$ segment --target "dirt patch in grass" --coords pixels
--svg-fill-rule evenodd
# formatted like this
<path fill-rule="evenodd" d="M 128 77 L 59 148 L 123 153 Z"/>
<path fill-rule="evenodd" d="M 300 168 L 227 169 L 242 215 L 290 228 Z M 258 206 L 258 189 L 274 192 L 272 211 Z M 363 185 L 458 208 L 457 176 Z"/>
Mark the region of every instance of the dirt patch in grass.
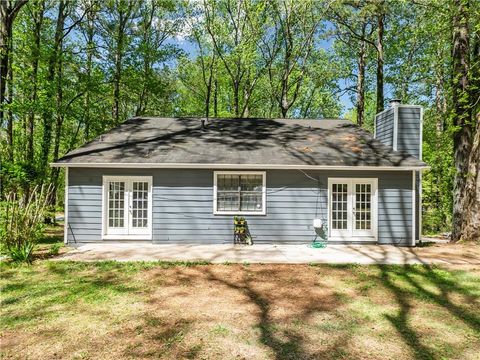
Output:
<path fill-rule="evenodd" d="M 1 358 L 70 359 L 174 358 L 199 359 L 293 359 L 342 358 L 383 359 L 436 358 L 474 359 L 480 351 L 480 268 L 471 267 L 467 269 L 420 266 L 292 265 L 198 265 L 186 263 L 125 263 L 107 262 L 87 263 L 42 261 L 30 266 L 1 265 Z"/>

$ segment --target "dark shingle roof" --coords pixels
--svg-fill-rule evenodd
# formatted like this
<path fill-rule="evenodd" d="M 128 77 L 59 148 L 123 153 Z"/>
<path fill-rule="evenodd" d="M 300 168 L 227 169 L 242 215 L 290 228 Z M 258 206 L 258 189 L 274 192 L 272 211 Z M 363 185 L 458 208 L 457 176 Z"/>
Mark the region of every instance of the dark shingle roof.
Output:
<path fill-rule="evenodd" d="M 426 167 L 425 163 L 410 155 L 395 151 L 374 139 L 372 135 L 347 120 L 326 119 L 318 120 L 290 119 L 210 119 L 202 126 L 201 118 L 159 118 L 137 117 L 129 120 L 92 141 L 66 155 L 57 161 L 55 165 L 81 164 L 106 164 L 110 163 L 129 164 L 135 163 L 156 164 L 213 164 L 266 165 L 327 166 L 357 166 Z"/>

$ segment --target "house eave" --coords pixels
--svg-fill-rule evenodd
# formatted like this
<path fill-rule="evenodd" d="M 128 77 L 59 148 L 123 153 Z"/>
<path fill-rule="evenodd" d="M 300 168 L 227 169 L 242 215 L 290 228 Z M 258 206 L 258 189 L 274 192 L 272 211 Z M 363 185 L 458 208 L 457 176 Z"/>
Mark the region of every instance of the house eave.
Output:
<path fill-rule="evenodd" d="M 50 166 L 54 167 L 77 168 L 154 168 L 177 169 L 253 169 L 272 170 L 276 169 L 283 170 L 347 170 L 376 171 L 382 170 L 387 171 L 419 171 L 431 169 L 429 166 L 362 166 L 340 165 L 296 165 L 274 164 L 227 164 L 205 163 L 123 163 L 119 162 L 101 163 L 65 163 L 62 162 L 58 163 L 51 163 Z"/>

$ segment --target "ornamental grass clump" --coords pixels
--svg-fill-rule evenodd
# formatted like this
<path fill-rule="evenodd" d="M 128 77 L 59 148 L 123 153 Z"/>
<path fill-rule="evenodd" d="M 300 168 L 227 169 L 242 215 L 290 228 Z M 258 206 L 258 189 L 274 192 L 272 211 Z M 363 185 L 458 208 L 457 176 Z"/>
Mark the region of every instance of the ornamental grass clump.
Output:
<path fill-rule="evenodd" d="M 5 201 L 1 203 L 0 216 L 0 242 L 2 250 L 7 255 L 15 262 L 31 262 L 34 249 L 37 242 L 43 233 L 44 227 L 44 220 L 48 210 L 48 201 L 52 191 L 52 186 L 35 186 L 30 193 L 19 195 L 13 192 L 7 195 Z"/>

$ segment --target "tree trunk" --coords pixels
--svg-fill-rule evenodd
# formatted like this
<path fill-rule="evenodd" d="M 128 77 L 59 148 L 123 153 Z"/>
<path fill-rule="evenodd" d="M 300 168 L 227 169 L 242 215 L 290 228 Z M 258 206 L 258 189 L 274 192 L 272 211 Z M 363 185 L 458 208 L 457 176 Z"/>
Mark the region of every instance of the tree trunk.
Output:
<path fill-rule="evenodd" d="M 44 14 L 44 2 L 42 1 L 38 3 L 38 9 L 35 10 L 34 19 L 34 27 L 33 36 L 34 40 L 32 46 L 31 56 L 32 56 L 31 70 L 32 74 L 31 83 L 32 88 L 30 96 L 30 106 L 35 107 L 38 97 L 37 87 L 38 69 L 40 53 L 41 30 Z M 29 112 L 28 119 L 28 129 L 27 152 L 27 162 L 32 165 L 34 164 L 34 139 L 35 117 L 35 109 L 31 108 Z M 33 5 L 37 7 L 37 4 Z"/>
<path fill-rule="evenodd" d="M 94 51 L 94 38 L 95 32 L 94 23 L 96 15 L 94 11 L 91 6 L 87 14 L 86 31 L 87 42 L 86 57 L 86 91 L 84 99 L 84 141 L 90 141 L 91 124 L 91 120 L 90 116 L 91 110 L 91 100 L 92 78 L 92 71 Z"/>
<path fill-rule="evenodd" d="M 209 72 L 208 80 L 206 83 L 206 88 L 205 111 L 205 115 L 208 119 L 210 115 L 210 106 L 213 88 L 215 87 L 215 92 L 216 90 L 217 82 L 216 78 L 214 79 L 215 56 L 213 53 L 211 60 L 210 59 Z M 214 115 L 216 118 L 217 106 L 216 101 L 217 101 L 216 97 L 216 93 L 214 93 Z"/>
<path fill-rule="evenodd" d="M 436 73 L 435 99 L 436 109 L 436 117 L 435 126 L 436 130 L 435 134 L 436 164 L 432 164 L 432 171 L 435 175 L 434 177 L 436 185 L 435 194 L 435 199 L 436 207 L 440 209 L 442 200 L 445 196 L 442 191 L 443 173 L 443 168 L 436 165 L 442 163 L 442 156 L 444 156 L 441 150 L 445 125 L 444 123 L 444 119 L 446 115 L 446 99 L 444 93 L 444 74 L 442 70 L 442 66 L 440 64 L 439 69 Z M 443 220 L 447 220 L 444 217 Z"/>
<path fill-rule="evenodd" d="M 473 34 L 471 41 L 471 64 L 470 73 L 471 77 L 469 80 L 471 84 L 470 89 L 470 112 L 473 135 L 472 144 L 469 158 L 468 171 L 465 186 L 463 208 L 467 210 L 463 218 L 462 231 L 460 238 L 463 240 L 472 240 L 480 243 L 480 105 L 478 101 L 480 84 L 480 63 L 474 60 L 480 59 L 480 35 L 478 32 Z"/>
<path fill-rule="evenodd" d="M 8 77 L 9 67 L 10 66 L 9 62 L 10 48 L 12 29 L 12 23 L 10 15 L 10 2 L 4 1 L 0 1 L 0 126 L 3 126 L 4 118 L 4 110 L 6 87 Z"/>
<path fill-rule="evenodd" d="M 123 31 L 119 31 L 118 33 L 116 54 L 115 55 L 115 61 L 114 84 L 114 91 L 113 95 L 114 99 L 113 110 L 113 119 L 115 124 L 118 125 L 119 123 L 119 119 L 120 115 L 119 114 L 120 92 L 120 85 L 122 69 L 123 35 Z"/>
<path fill-rule="evenodd" d="M 205 108 L 205 112 L 204 114 L 206 118 L 209 118 L 210 112 L 210 106 L 212 87 L 213 75 L 211 71 L 210 72 L 206 86 Z"/>
<path fill-rule="evenodd" d="M 471 116 L 469 96 L 469 40 L 468 17 L 469 11 L 468 0 L 454 0 L 453 33 L 453 51 L 452 55 L 453 65 L 452 83 L 453 117 L 453 124 L 456 130 L 453 136 L 454 156 L 456 171 L 454 182 L 453 217 L 452 236 L 452 240 L 457 241 L 461 239 L 462 235 L 462 226 L 464 222 L 469 215 L 470 210 L 464 206 L 464 200 L 466 193 L 466 185 L 469 174 L 469 159 L 472 147 L 472 137 Z M 474 195 L 469 193 L 467 198 Z"/>
<path fill-rule="evenodd" d="M 281 114 L 282 118 L 286 118 L 288 113 L 289 108 L 287 96 L 285 91 L 281 97 L 280 106 Z"/>
<path fill-rule="evenodd" d="M 62 131 L 65 115 L 66 110 L 63 104 L 63 61 L 62 57 L 59 57 L 57 64 L 57 70 L 56 93 L 56 113 L 55 132 L 53 148 L 53 161 L 57 161 L 59 157 L 60 144 L 61 140 Z M 60 169 L 57 167 L 53 167 L 51 173 L 51 182 L 53 186 L 53 190 L 51 194 L 50 204 L 54 206 L 57 202 L 57 198 L 58 178 Z M 60 52 L 63 52 L 63 42 L 61 42 L 59 48 Z"/>
<path fill-rule="evenodd" d="M 13 116 L 13 111 L 10 105 L 7 112 L 7 126 L 8 156 L 10 161 L 13 162 L 14 160 L 14 139 Z M 10 65 L 8 68 L 8 78 L 7 89 L 6 104 L 12 105 L 13 95 L 13 67 Z M 13 52 L 13 44 L 11 44 L 10 51 L 9 49 L 11 55 Z M 12 59 L 10 54 L 9 63 L 11 64 Z"/>
<path fill-rule="evenodd" d="M 11 58 L 13 41 L 12 36 L 14 20 L 22 6 L 26 4 L 27 0 L 19 0 L 15 1 L 7 0 L 2 0 L 0 3 L 0 126 L 4 125 L 5 104 L 10 104 L 12 97 L 12 75 L 13 73 L 11 63 L 12 62 Z M 8 152 L 9 160 L 13 162 L 13 116 L 9 115 L 7 121 Z M 7 83 L 8 85 L 8 98 L 5 97 L 7 90 Z"/>
<path fill-rule="evenodd" d="M 91 52 L 87 49 L 86 73 L 87 83 L 86 89 L 86 93 L 84 99 L 84 127 L 85 125 L 84 134 L 84 140 L 89 142 L 90 138 L 90 129 L 91 123 L 90 114 L 91 100 L 90 96 L 91 86 L 91 76 L 92 60 L 92 56 Z"/>
<path fill-rule="evenodd" d="M 218 116 L 218 81 L 215 77 L 214 86 L 214 117 L 217 118 Z"/>
<path fill-rule="evenodd" d="M 113 104 L 113 119 L 115 124 L 118 125 L 120 121 L 120 85 L 122 76 L 123 64 L 124 49 L 125 41 L 125 29 L 131 15 L 131 11 L 133 6 L 133 2 L 128 2 L 127 9 L 118 8 L 119 14 L 119 18 L 117 31 L 116 38 L 116 47 L 114 57 L 114 81 Z"/>
<path fill-rule="evenodd" d="M 378 113 L 384 110 L 384 51 L 383 47 L 384 27 L 384 23 L 385 17 L 383 9 L 383 2 L 382 2 L 379 15 L 377 17 L 378 32 L 377 33 L 377 63 L 376 86 L 376 112 Z"/>
<path fill-rule="evenodd" d="M 240 117 L 240 113 L 239 94 L 239 84 L 235 78 L 233 81 L 233 99 L 234 113 L 236 118 Z"/>
<path fill-rule="evenodd" d="M 358 56 L 358 66 L 357 89 L 357 105 L 356 103 L 357 111 L 357 123 L 360 127 L 364 125 L 365 105 L 365 79 L 366 57 L 366 51 L 367 45 L 365 41 L 361 41 L 360 48 Z M 366 25 L 364 25 L 363 30 L 365 30 Z"/>
<path fill-rule="evenodd" d="M 289 103 L 288 96 L 289 83 L 291 70 L 292 69 L 291 65 L 293 41 L 289 25 L 290 23 L 288 20 L 288 14 L 287 16 L 285 28 L 286 29 L 282 30 L 285 38 L 285 45 L 284 43 L 285 52 L 283 58 L 282 75 L 281 84 L 280 109 L 282 118 L 286 118 L 291 104 Z"/>
<path fill-rule="evenodd" d="M 142 20 L 142 40 L 141 45 L 144 49 L 140 52 L 143 58 L 143 70 L 142 89 L 139 98 L 139 102 L 136 109 L 135 115 L 137 116 L 144 115 L 147 107 L 148 102 L 149 88 L 149 82 L 151 77 L 152 69 L 152 62 L 150 54 L 151 48 L 151 43 L 150 39 L 151 31 L 152 24 L 155 17 L 156 4 L 152 1 L 149 6 L 151 6 L 148 12 L 145 11 L 145 16 Z"/>
<path fill-rule="evenodd" d="M 472 148 L 470 153 L 468 169 L 468 175 L 466 179 L 465 184 L 463 207 L 466 210 L 463 216 L 463 221 L 461 231 L 460 240 L 480 242 L 480 112 L 477 116 L 477 123 Z"/>

